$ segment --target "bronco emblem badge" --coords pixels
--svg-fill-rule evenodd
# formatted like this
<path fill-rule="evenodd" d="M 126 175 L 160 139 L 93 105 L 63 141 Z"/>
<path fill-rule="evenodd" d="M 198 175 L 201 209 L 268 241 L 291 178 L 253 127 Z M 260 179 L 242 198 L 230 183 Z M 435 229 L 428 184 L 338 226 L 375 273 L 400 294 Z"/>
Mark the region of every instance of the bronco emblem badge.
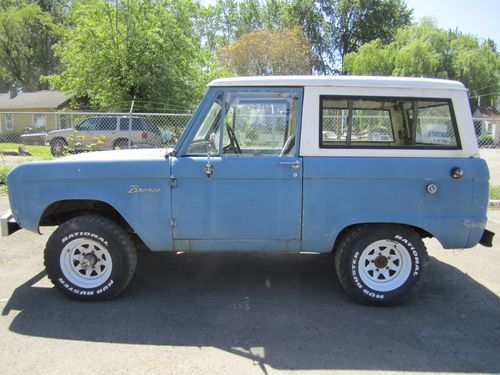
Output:
<path fill-rule="evenodd" d="M 157 193 L 161 191 L 161 189 L 159 188 L 142 188 L 138 185 L 130 185 L 130 187 L 128 191 L 129 194 L 140 193 Z"/>

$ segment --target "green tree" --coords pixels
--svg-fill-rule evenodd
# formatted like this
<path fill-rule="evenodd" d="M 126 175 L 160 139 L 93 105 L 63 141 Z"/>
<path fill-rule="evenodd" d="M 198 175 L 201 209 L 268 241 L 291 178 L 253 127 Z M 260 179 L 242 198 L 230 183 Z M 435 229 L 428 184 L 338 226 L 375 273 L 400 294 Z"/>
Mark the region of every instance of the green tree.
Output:
<path fill-rule="evenodd" d="M 357 51 L 362 45 L 376 39 L 380 39 L 383 43 L 387 43 L 393 40 L 396 30 L 405 25 L 410 25 L 412 18 L 412 10 L 407 7 L 406 3 L 402 0 L 320 0 L 323 11 L 330 27 L 326 30 L 331 40 L 330 54 L 336 56 L 336 63 L 338 71 L 346 72 L 339 65 L 343 64 L 344 57 L 349 53 Z"/>
<path fill-rule="evenodd" d="M 239 3 L 240 24 L 238 28 L 238 36 L 263 28 L 262 11 L 258 0 L 244 0 Z"/>
<path fill-rule="evenodd" d="M 299 25 L 302 29 L 304 34 L 308 40 L 311 47 L 314 71 L 322 74 L 326 74 L 330 72 L 330 63 L 334 58 L 330 42 L 326 32 L 328 28 L 328 24 L 323 13 L 319 2 L 315 0 L 293 0 L 288 8 L 287 7 L 285 22 L 286 27 L 291 28 Z"/>
<path fill-rule="evenodd" d="M 379 40 L 368 43 L 362 46 L 358 52 L 348 54 L 345 59 L 345 70 L 351 74 L 364 74 L 448 78 L 461 81 L 470 91 L 473 109 L 478 105 L 478 97 L 483 97 L 482 104 L 491 104 L 495 102 L 499 79 L 500 58 L 495 45 L 489 41 L 481 41 L 476 37 L 463 34 L 457 31 L 448 31 L 438 28 L 432 20 L 424 19 L 418 24 L 402 28 L 396 33 L 394 42 L 385 45 Z"/>
<path fill-rule="evenodd" d="M 245 34 L 221 51 L 222 60 L 222 64 L 237 75 L 268 75 L 299 74 L 310 74 L 312 67 L 310 52 L 310 47 L 307 40 L 303 35 L 299 27 L 292 29 L 282 29 L 278 31 L 273 31 L 268 29 L 264 29 Z"/>
<path fill-rule="evenodd" d="M 58 39 L 55 30 L 55 26 L 51 14 L 42 10 L 39 5 L 22 1 L 5 1 L 0 1 L 0 78 L 4 83 L 3 85 L 14 83 L 20 84 L 25 90 L 29 91 L 47 87 L 44 83 L 40 82 L 40 76 L 53 73 L 57 68 L 57 61 L 51 48 L 53 43 Z"/>
<path fill-rule="evenodd" d="M 450 43 L 452 51 L 452 78 L 461 81 L 469 88 L 472 101 L 474 107 L 478 105 L 494 105 L 496 102 L 500 77 L 500 56 L 496 50 L 495 45 L 488 42 L 479 42 L 475 37 L 459 34 Z"/>
<path fill-rule="evenodd" d="M 62 63 L 62 73 L 49 76 L 48 80 L 52 86 L 77 96 L 88 97 L 93 105 L 125 109 L 130 105 L 130 101 L 135 98 L 140 108 L 146 110 L 169 109 L 188 109 L 198 100 L 211 73 L 210 56 L 205 50 L 199 48 L 199 41 L 196 36 L 192 21 L 192 13 L 198 8 L 189 0 L 178 1 L 160 0 L 86 0 L 74 2 L 67 18 L 67 24 L 61 42 L 56 45 L 56 52 Z"/>
<path fill-rule="evenodd" d="M 393 74 L 394 66 L 393 59 L 389 49 L 384 47 L 379 39 L 367 43 L 360 47 L 357 53 L 351 53 L 345 56 L 344 65 L 344 69 L 348 72 L 354 74 L 389 75 Z"/>
<path fill-rule="evenodd" d="M 364 43 L 379 38 L 383 43 L 392 41 L 396 29 L 401 26 L 410 24 L 412 12 L 403 0 L 245 0 L 238 2 L 234 0 L 219 0 L 207 8 L 207 16 L 203 21 L 205 38 L 210 49 L 214 51 L 231 43 L 237 38 L 246 33 L 260 29 L 278 30 L 297 27 L 301 28 L 311 47 L 314 71 L 321 73 L 340 72 L 344 55 L 356 50 Z"/>
<path fill-rule="evenodd" d="M 214 52 L 220 47 L 225 46 L 233 41 L 237 38 L 238 30 L 240 26 L 240 21 L 239 6 L 237 0 L 217 0 L 213 5 L 209 5 L 203 9 L 201 16 L 197 20 L 198 30 L 202 36 L 204 43 L 210 50 Z"/>

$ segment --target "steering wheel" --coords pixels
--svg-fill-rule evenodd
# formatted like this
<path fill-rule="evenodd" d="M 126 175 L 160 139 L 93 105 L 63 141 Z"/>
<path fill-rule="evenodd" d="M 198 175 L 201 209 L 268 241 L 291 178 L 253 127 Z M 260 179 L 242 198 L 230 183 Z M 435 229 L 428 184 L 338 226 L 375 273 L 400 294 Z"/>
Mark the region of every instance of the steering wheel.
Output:
<path fill-rule="evenodd" d="M 227 127 L 228 137 L 229 135 L 230 144 L 224 147 L 224 151 L 227 151 L 232 149 L 236 152 L 235 153 L 241 154 L 241 149 L 237 139 L 236 138 L 235 134 L 231 126 L 228 125 Z"/>

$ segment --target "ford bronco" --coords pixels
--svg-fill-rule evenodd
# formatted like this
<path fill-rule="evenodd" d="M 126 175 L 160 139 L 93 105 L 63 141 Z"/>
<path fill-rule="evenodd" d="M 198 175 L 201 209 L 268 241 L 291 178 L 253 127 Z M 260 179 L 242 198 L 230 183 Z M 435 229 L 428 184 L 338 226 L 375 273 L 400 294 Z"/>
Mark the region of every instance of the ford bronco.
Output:
<path fill-rule="evenodd" d="M 360 302 L 382 305 L 399 304 L 417 290 L 427 266 L 427 254 L 422 238 L 435 237 L 445 249 L 474 247 L 478 242 L 491 247 L 493 233 L 485 230 L 489 175 L 486 163 L 479 156 L 466 90 L 461 83 L 443 80 L 372 77 L 282 77 L 221 78 L 210 83 L 208 91 L 174 149 L 116 150 L 73 155 L 55 160 L 21 164 L 8 175 L 8 189 L 11 209 L 1 219 L 3 235 L 9 235 L 21 227 L 37 233 L 42 226 L 59 226 L 49 238 L 44 255 L 47 274 L 56 287 L 68 296 L 82 300 L 102 300 L 117 296 L 131 282 L 136 266 L 136 249 L 139 243 L 154 252 L 235 251 L 268 251 L 334 253 L 337 276 L 346 292 Z M 428 135 L 437 129 L 441 132 L 438 139 Z"/>

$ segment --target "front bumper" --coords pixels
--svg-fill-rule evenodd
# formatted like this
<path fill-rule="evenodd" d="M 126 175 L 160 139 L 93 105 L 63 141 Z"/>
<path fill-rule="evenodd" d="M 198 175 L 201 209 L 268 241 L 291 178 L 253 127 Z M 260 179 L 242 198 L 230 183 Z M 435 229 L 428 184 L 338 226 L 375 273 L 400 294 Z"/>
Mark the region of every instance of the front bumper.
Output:
<path fill-rule="evenodd" d="M 10 235 L 21 229 L 21 228 L 13 216 L 11 210 L 7 210 L 9 211 L 4 212 L 0 218 L 0 221 L 2 236 L 5 237 Z"/>

